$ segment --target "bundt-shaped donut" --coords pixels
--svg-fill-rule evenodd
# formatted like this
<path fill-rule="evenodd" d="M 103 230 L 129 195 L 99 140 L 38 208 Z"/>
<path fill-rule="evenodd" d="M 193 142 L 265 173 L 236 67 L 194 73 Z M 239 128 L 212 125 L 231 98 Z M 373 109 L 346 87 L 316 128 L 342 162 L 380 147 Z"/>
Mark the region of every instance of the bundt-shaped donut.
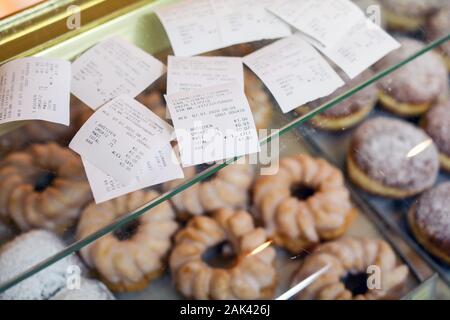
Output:
<path fill-rule="evenodd" d="M 310 255 L 306 257 L 300 268 L 294 277 L 293 284 L 294 285 L 328 265 L 328 270 L 298 295 L 298 299 L 343 300 L 354 299 L 358 300 L 390 298 L 393 290 L 405 282 L 408 274 L 408 268 L 404 265 L 397 265 L 396 257 L 392 249 L 385 241 L 376 239 L 368 239 L 345 238 L 321 245 Z M 368 276 L 374 276 L 373 281 L 369 281 Z"/>
<path fill-rule="evenodd" d="M 199 215 L 216 210 L 220 208 L 244 208 L 248 201 L 248 191 L 251 185 L 254 176 L 252 166 L 245 164 L 231 164 L 220 170 L 211 178 L 195 184 L 182 192 L 174 196 L 171 200 L 175 207 L 181 219 L 194 215 Z M 184 168 L 185 179 L 175 180 L 165 184 L 165 189 L 170 190 L 187 180 L 195 176 L 197 170 L 193 167 Z"/>
<path fill-rule="evenodd" d="M 333 239 L 343 234 L 354 217 L 356 212 L 350 201 L 349 193 L 344 184 L 342 173 L 336 168 L 323 159 L 316 159 L 304 154 L 281 159 L 278 174 L 263 176 L 256 179 L 253 192 L 254 203 L 270 236 L 274 239 L 277 244 L 286 248 L 292 252 L 297 253 L 323 240 Z"/>
<path fill-rule="evenodd" d="M 214 213 L 212 217 L 202 216 L 197 216 L 191 219 L 185 228 L 178 233 L 175 239 L 176 243 L 170 258 L 170 266 L 175 285 L 186 298 L 205 299 L 267 299 L 272 297 L 276 280 L 276 274 L 274 265 L 275 257 L 275 249 L 269 246 L 264 228 L 255 228 L 251 215 L 244 211 L 235 211 L 228 209 L 221 209 Z M 227 267 L 212 267 L 203 260 L 203 256 L 208 249 L 219 245 L 225 241 L 231 245 L 235 258 L 232 265 Z"/>
<path fill-rule="evenodd" d="M 91 267 L 95 268 L 101 278 L 111 290 L 118 292 L 143 290 L 150 281 L 157 277 L 164 271 L 164 260 L 171 246 L 171 238 L 178 226 L 175 220 L 175 213 L 168 202 L 163 202 L 131 222 L 123 226 L 115 232 L 110 233 L 91 244 L 81 249 L 81 254 L 85 262 Z M 77 239 L 82 239 L 115 221 L 122 216 L 136 209 L 157 197 L 158 193 L 154 191 L 138 191 L 97 205 L 93 203 L 86 207 L 81 216 L 77 230 Z"/>
<path fill-rule="evenodd" d="M 33 145 L 24 151 L 12 153 L 0 162 L 0 217 L 12 219 L 19 228 L 24 231 L 34 228 L 43 228 L 59 232 L 63 231 L 67 227 L 73 224 L 78 217 L 84 205 L 93 198 L 84 171 L 80 158 L 68 148 L 61 147 L 54 143 Z"/>

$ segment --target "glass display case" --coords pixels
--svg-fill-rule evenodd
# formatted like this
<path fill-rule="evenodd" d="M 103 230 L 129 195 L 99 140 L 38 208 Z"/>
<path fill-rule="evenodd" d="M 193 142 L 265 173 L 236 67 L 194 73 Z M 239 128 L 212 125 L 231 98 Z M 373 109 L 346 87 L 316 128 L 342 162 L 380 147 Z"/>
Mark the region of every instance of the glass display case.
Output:
<path fill-rule="evenodd" d="M 450 180 L 448 175 L 450 151 L 450 102 L 448 95 L 450 12 L 447 1 L 355 1 L 368 16 L 376 16 L 383 27 L 402 45 L 352 80 L 338 70 L 346 84 L 332 94 L 283 113 L 274 97 L 261 80 L 248 68 L 243 69 L 245 91 L 258 131 L 261 149 L 258 154 L 184 168 L 185 178 L 166 182 L 98 204 L 94 203 L 80 158 L 68 148 L 69 141 L 95 111 L 71 95 L 71 124 L 67 126 L 41 121 L 25 121 L 0 125 L 0 299 L 275 299 L 450 299 Z M 167 64 L 167 57 L 173 54 L 169 38 L 154 11 L 175 1 L 60 1 L 46 2 L 0 21 L 0 64 L 25 56 L 57 58 L 73 61 L 89 48 L 112 36 L 120 36 Z M 164 96 L 167 79 L 163 76 L 135 98 L 167 122 Z M 214 50 L 203 55 L 243 57 L 277 40 L 261 40 Z M 81 24 L 69 29 L 66 22 L 75 14 L 81 17 Z M 312 279 L 308 286 L 294 289 L 307 279 Z"/>

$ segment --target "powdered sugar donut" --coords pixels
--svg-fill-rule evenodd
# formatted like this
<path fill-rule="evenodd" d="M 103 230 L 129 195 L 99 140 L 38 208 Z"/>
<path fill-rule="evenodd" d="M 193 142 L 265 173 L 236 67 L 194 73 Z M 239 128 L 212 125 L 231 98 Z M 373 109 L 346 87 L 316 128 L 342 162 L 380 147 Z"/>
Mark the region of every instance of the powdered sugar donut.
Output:
<path fill-rule="evenodd" d="M 450 171 L 450 100 L 441 103 L 430 110 L 424 117 L 422 122 L 422 126 L 429 136 L 430 135 L 439 150 L 441 166 L 444 170 Z"/>
<path fill-rule="evenodd" d="M 78 289 L 71 289 L 65 288 L 60 291 L 49 300 L 115 300 L 115 298 L 111 292 L 107 288 L 104 284 L 99 281 L 85 278 L 81 278 L 81 287 Z"/>
<path fill-rule="evenodd" d="M 318 114 L 311 119 L 311 123 L 316 127 L 328 130 L 338 131 L 353 127 L 367 117 L 374 107 L 378 99 L 378 91 L 376 85 L 371 85 L 355 93 L 340 103 Z M 374 74 L 372 70 L 367 70 L 352 80 L 347 79 L 347 77 L 342 71 L 338 72 L 340 76 L 348 81 L 345 86 L 340 87 L 332 94 L 324 98 L 317 99 L 306 106 L 298 108 L 297 112 L 301 114 L 315 109 L 350 90 L 355 87 L 370 79 Z"/>
<path fill-rule="evenodd" d="M 379 96 L 382 106 L 388 110 L 400 116 L 408 117 L 421 115 L 438 102 L 442 98 L 447 96 L 448 88 L 447 69 L 441 57 L 435 52 L 429 51 L 381 79 L 378 83 L 380 91 Z M 397 49 L 375 64 L 374 68 L 378 71 L 384 70 L 406 59 L 420 50 L 424 48 L 424 43 L 414 39 L 403 37 L 398 39 L 402 47 Z"/>
<path fill-rule="evenodd" d="M 396 1 L 388 0 L 379 0 L 383 7 L 382 15 L 386 18 L 389 28 L 404 31 L 415 31 L 425 25 L 427 17 L 435 11 L 443 2 L 447 2 L 447 0 L 394 0 Z"/>
<path fill-rule="evenodd" d="M 39 230 L 34 230 L 27 233 L 24 233 L 5 245 L 0 250 L 0 283 L 10 280 L 21 273 L 64 249 L 65 245 L 58 237 L 49 231 Z M 36 274 L 0 294 L 0 299 L 5 300 L 39 300 L 46 299 L 50 297 L 66 285 L 66 281 L 68 274 L 68 268 L 74 265 L 82 266 L 79 260 L 73 256 L 63 259 L 53 264 Z"/>
<path fill-rule="evenodd" d="M 422 130 L 403 120 L 380 117 L 365 122 L 357 129 L 352 138 L 347 160 L 348 172 L 352 181 L 368 192 L 383 196 L 395 198 L 402 198 L 418 194 L 431 187 L 436 180 L 439 168 L 439 161 L 437 148 L 428 135 Z"/>
<path fill-rule="evenodd" d="M 437 39 L 447 35 L 450 31 L 450 5 L 447 5 L 434 14 L 429 20 L 427 26 L 427 37 L 429 41 L 433 41 Z M 440 46 L 439 50 L 442 55 L 449 70 L 450 70 L 450 42 L 448 41 Z"/>
<path fill-rule="evenodd" d="M 424 193 L 413 205 L 409 211 L 408 218 L 410 227 L 416 238 L 429 252 L 450 264 L 450 182 L 440 184 L 440 185 Z"/>

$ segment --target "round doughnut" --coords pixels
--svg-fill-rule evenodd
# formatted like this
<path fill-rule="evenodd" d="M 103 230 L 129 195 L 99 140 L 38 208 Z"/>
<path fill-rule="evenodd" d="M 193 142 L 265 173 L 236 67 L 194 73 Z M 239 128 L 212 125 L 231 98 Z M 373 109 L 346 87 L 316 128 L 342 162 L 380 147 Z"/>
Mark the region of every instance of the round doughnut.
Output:
<path fill-rule="evenodd" d="M 448 6 L 443 7 L 429 18 L 427 25 L 427 38 L 430 42 L 436 40 L 449 34 L 450 30 L 450 5 L 446 5 Z M 447 41 L 439 47 L 439 52 L 441 53 L 444 60 L 447 66 L 448 70 L 450 70 L 450 41 Z"/>
<path fill-rule="evenodd" d="M 154 279 L 161 275 L 164 270 L 164 260 L 171 246 L 171 238 L 178 226 L 175 220 L 175 213 L 168 202 L 163 202 L 145 213 L 136 219 L 113 232 L 106 235 L 80 250 L 81 256 L 86 263 L 97 271 L 102 281 L 114 292 L 126 292 L 142 290 Z M 81 216 L 77 229 L 76 237 L 79 240 L 109 225 L 118 219 L 157 197 L 158 193 L 151 191 L 139 191 L 99 204 L 93 203 L 86 207 Z"/>
<path fill-rule="evenodd" d="M 353 134 L 347 159 L 347 166 L 350 179 L 357 185 L 366 191 L 377 195 L 400 199 L 420 193 L 434 185 L 439 169 L 439 160 L 437 148 L 430 138 L 424 131 L 405 121 L 401 120 L 382 117 L 378 117 L 367 121 L 360 126 Z"/>
<path fill-rule="evenodd" d="M 230 164 L 220 170 L 214 175 L 202 181 L 191 186 L 187 189 L 171 198 L 171 200 L 177 211 L 179 218 L 183 220 L 194 215 L 200 215 L 222 208 L 244 208 L 248 202 L 248 192 L 253 181 L 253 169 L 250 165 L 244 164 Z M 169 182 L 164 185 L 164 190 L 171 190 L 196 175 L 196 171 L 195 167 L 189 167 L 184 169 L 185 178 L 176 180 Z M 196 167 L 201 171 L 202 167 Z"/>
<path fill-rule="evenodd" d="M 311 119 L 311 123 L 316 127 L 327 130 L 338 131 L 353 127 L 367 117 L 374 107 L 378 99 L 378 91 L 376 85 L 371 85 L 357 92 L 340 103 L 318 114 Z M 352 80 L 349 80 L 346 85 L 338 89 L 332 94 L 324 98 L 318 99 L 310 103 L 305 107 L 301 107 L 297 109 L 297 113 L 304 114 L 321 106 L 327 102 L 345 93 L 351 89 L 363 83 L 372 77 L 375 74 L 369 69 L 364 72 Z M 343 71 L 339 72 L 341 77 L 346 78 Z"/>
<path fill-rule="evenodd" d="M 433 140 L 437 147 L 439 151 L 439 155 L 441 166 L 444 170 L 450 172 L 450 99 L 439 104 L 426 113 L 422 121 L 422 127 L 426 132 Z"/>
<path fill-rule="evenodd" d="M 377 239 L 344 238 L 320 245 L 311 255 L 307 256 L 294 276 L 293 285 L 294 285 L 328 265 L 329 269 L 298 295 L 297 299 L 320 300 L 368 300 L 394 298 L 396 289 L 400 288 L 406 281 L 408 274 L 408 267 L 397 264 L 395 253 L 385 241 Z M 376 277 L 379 270 L 379 281 L 369 281 L 368 276 Z"/>
<path fill-rule="evenodd" d="M 59 233 L 63 232 L 76 221 L 83 208 L 92 198 L 91 190 L 86 178 L 81 160 L 76 154 L 69 149 L 60 146 L 54 143 L 36 144 L 23 151 L 13 152 L 0 162 L 0 217 L 11 219 L 21 230 L 25 231 L 35 228 L 45 228 Z"/>
<path fill-rule="evenodd" d="M 340 236 L 346 231 L 356 214 L 356 210 L 351 203 L 349 193 L 344 184 L 344 180 L 341 172 L 323 159 L 316 159 L 306 155 L 288 157 L 280 160 L 278 173 L 274 175 L 261 176 L 256 179 L 253 190 L 253 198 L 256 208 L 269 235 L 279 245 L 296 254 L 324 240 L 333 239 Z"/>
<path fill-rule="evenodd" d="M 260 228 L 255 228 L 251 215 L 244 211 L 235 211 L 228 209 L 220 209 L 210 217 L 204 216 L 196 216 L 189 221 L 186 227 L 175 236 L 175 246 L 170 257 L 170 268 L 176 287 L 186 298 L 201 299 L 244 299 L 248 300 L 261 299 L 270 299 L 273 295 L 276 283 L 275 258 L 275 250 L 268 241 L 264 229 Z M 211 265 L 203 259 L 208 249 L 215 247 L 225 242 L 231 246 L 234 258 L 231 264 L 226 266 L 219 266 Z"/>
<path fill-rule="evenodd" d="M 450 264 L 450 181 L 439 185 L 423 194 L 419 198 L 411 207 L 408 214 L 408 219 L 410 227 L 416 239 L 420 243 L 431 253 L 435 256 Z"/>
<path fill-rule="evenodd" d="M 393 72 L 387 75 L 378 82 L 380 103 L 386 109 L 400 116 L 407 117 L 411 117 L 418 116 L 424 113 L 441 99 L 447 96 L 448 92 L 448 83 L 446 66 L 440 56 L 435 52 L 429 51 Z M 378 71 L 384 70 L 404 60 L 425 47 L 423 43 L 417 40 L 404 37 L 398 39 L 402 47 L 397 49 L 375 64 L 374 68 Z"/>

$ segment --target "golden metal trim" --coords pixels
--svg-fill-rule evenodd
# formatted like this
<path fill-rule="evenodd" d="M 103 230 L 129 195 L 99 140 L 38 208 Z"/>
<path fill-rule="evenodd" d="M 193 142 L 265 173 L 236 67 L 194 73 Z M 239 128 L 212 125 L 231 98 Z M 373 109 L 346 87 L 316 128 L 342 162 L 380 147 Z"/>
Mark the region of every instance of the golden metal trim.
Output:
<path fill-rule="evenodd" d="M 86 31 L 114 18 L 132 11 L 145 5 L 155 2 L 154 0 L 62 0 L 54 5 L 39 5 L 11 17 L 0 23 L 0 64 L 15 58 L 31 55 L 36 52 L 52 46 L 60 42 Z M 67 29 L 66 22 L 71 13 L 66 10 L 70 5 L 76 5 L 80 8 L 80 12 L 82 19 L 82 27 L 79 29 L 71 30 Z"/>

